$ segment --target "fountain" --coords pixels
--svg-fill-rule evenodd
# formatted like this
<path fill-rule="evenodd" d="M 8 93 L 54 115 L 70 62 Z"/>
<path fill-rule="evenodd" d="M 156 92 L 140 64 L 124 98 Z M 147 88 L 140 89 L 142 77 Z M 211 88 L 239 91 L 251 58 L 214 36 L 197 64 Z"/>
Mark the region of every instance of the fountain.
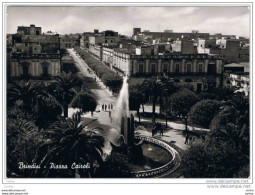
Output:
<path fill-rule="evenodd" d="M 115 122 L 119 128 L 120 135 L 119 140 L 114 143 L 110 142 L 112 148 L 111 153 L 118 162 L 123 162 L 129 166 L 134 177 L 154 177 L 163 174 L 172 170 L 176 163 L 176 158 L 177 152 L 167 144 L 159 140 L 149 137 L 145 137 L 135 136 L 134 133 L 135 129 L 134 124 L 134 116 L 129 114 L 129 99 L 127 77 L 126 75 L 123 79 L 123 85 L 118 99 L 116 105 L 116 111 L 114 117 Z M 158 158 L 164 158 L 164 160 L 158 163 Z"/>
<path fill-rule="evenodd" d="M 143 141 L 144 140 L 139 140 L 139 142 L 135 142 L 134 137 L 134 116 L 129 114 L 129 101 L 127 77 L 126 75 L 123 79 L 123 85 L 116 105 L 117 109 L 114 117 L 115 119 L 116 124 L 119 124 L 121 136 L 120 137 L 120 144 L 118 145 L 114 145 L 111 141 L 110 143 L 112 147 L 112 152 L 118 155 L 122 155 L 122 158 L 125 158 L 128 162 L 141 160 L 143 156 L 142 154 L 142 150 L 141 145 Z"/>

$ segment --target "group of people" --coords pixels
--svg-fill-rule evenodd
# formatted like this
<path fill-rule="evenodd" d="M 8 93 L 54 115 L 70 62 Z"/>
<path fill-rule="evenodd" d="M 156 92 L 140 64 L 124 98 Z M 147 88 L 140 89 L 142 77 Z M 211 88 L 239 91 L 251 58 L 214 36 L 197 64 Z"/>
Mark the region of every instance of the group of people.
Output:
<path fill-rule="evenodd" d="M 156 135 L 158 131 L 160 131 L 160 135 L 163 135 L 163 129 L 161 124 L 157 122 L 158 123 L 155 123 L 152 129 L 152 136 Z"/>
<path fill-rule="evenodd" d="M 106 105 L 108 104 L 103 104 L 102 107 L 102 111 L 108 111 L 106 110 L 110 111 L 113 110 L 113 104 L 112 103 L 110 104 Z M 108 109 L 107 110 L 107 108 L 108 108 Z"/>

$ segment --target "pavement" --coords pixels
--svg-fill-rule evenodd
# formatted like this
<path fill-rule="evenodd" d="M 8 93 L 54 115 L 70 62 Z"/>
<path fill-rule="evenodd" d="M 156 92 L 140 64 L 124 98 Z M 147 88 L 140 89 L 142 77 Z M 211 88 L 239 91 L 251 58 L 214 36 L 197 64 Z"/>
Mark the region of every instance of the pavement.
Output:
<path fill-rule="evenodd" d="M 105 143 L 104 152 L 108 154 L 110 152 L 111 148 L 109 141 L 115 142 L 118 140 L 120 129 L 119 125 L 115 123 L 111 120 L 110 115 L 113 116 L 116 109 L 116 105 L 117 99 L 112 93 L 102 82 L 95 74 L 93 71 L 88 71 L 89 67 L 79 55 L 77 55 L 74 49 L 68 49 L 69 54 L 74 58 L 75 64 L 82 74 L 87 77 L 95 78 L 97 83 L 100 87 L 100 89 L 91 89 L 92 93 L 93 93 L 98 97 L 97 101 L 98 105 L 95 112 L 94 111 L 93 117 L 90 112 L 81 116 L 87 120 L 98 119 L 94 122 L 88 128 L 93 128 L 97 126 L 101 127 L 103 130 L 99 133 L 102 133 L 105 138 Z M 169 128 L 165 131 L 163 136 L 161 135 L 155 135 L 154 137 L 161 140 L 174 144 L 183 150 L 187 150 L 190 145 L 184 144 L 186 138 L 182 134 L 182 130 L 184 130 L 186 125 L 168 121 Z M 150 131 L 144 130 L 136 130 L 136 133 L 145 136 L 152 136 Z M 106 111 L 102 110 L 102 105 L 104 104 L 108 105 L 113 103 L 113 109 L 111 110 L 107 109 Z M 77 111 L 77 109 L 69 108 L 68 112 L 68 116 L 71 117 L 73 113 Z M 145 112 L 152 112 L 152 107 L 149 105 L 145 105 Z M 165 125 L 165 120 L 157 119 L 157 121 Z M 151 121 L 151 119 L 141 118 L 141 121 Z M 156 112 L 159 112 L 159 108 L 156 106 Z M 197 130 L 201 130 L 201 128 L 194 128 Z M 190 130 L 193 127 L 188 126 Z M 134 118 L 138 121 L 137 117 Z"/>

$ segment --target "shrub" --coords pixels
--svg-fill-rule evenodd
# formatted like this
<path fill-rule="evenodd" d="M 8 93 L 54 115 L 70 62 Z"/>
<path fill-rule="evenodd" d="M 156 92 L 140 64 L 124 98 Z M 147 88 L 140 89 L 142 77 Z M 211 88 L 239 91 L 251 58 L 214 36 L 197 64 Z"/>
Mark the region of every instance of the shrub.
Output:
<path fill-rule="evenodd" d="M 189 111 L 192 106 L 198 101 L 198 97 L 191 91 L 187 89 L 182 89 L 182 90 L 175 93 L 170 97 L 170 101 L 172 106 L 172 111 L 173 111 L 178 115 L 186 115 Z"/>
<path fill-rule="evenodd" d="M 194 105 L 191 109 L 189 113 L 189 118 L 192 123 L 200 124 L 201 125 L 208 128 L 214 116 L 218 111 L 219 110 L 220 102 L 215 100 L 202 100 Z"/>
<path fill-rule="evenodd" d="M 192 82 L 192 79 L 191 78 L 187 78 L 186 77 L 185 82 Z"/>
<path fill-rule="evenodd" d="M 83 93 L 79 93 L 74 99 L 72 103 L 72 107 L 74 108 L 78 108 L 82 110 L 81 111 L 85 113 L 91 111 L 91 112 L 95 111 L 97 104 L 97 103 L 94 97 L 88 94 L 89 93 L 81 92 Z"/>

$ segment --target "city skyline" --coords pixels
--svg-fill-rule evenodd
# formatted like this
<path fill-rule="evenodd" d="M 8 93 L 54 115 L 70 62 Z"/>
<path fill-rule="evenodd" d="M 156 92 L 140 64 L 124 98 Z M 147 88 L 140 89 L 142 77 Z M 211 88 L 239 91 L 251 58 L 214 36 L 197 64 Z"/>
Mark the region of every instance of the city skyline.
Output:
<path fill-rule="evenodd" d="M 248 6 L 236 7 L 224 7 L 220 6 L 208 7 L 140 7 L 102 7 L 96 6 L 90 7 L 78 6 L 74 7 L 60 6 L 42 7 L 36 6 L 32 7 L 24 6 L 7 6 L 7 33 L 17 33 L 17 26 L 28 26 L 31 24 L 42 27 L 42 32 L 52 31 L 61 34 L 80 33 L 93 31 L 93 29 L 99 29 L 99 31 L 110 30 L 116 31 L 123 35 L 131 36 L 134 27 L 139 27 L 143 30 L 157 31 L 172 30 L 175 32 L 190 32 L 193 30 L 198 30 L 201 32 L 213 34 L 218 33 L 249 37 L 250 29 L 250 12 Z"/>

